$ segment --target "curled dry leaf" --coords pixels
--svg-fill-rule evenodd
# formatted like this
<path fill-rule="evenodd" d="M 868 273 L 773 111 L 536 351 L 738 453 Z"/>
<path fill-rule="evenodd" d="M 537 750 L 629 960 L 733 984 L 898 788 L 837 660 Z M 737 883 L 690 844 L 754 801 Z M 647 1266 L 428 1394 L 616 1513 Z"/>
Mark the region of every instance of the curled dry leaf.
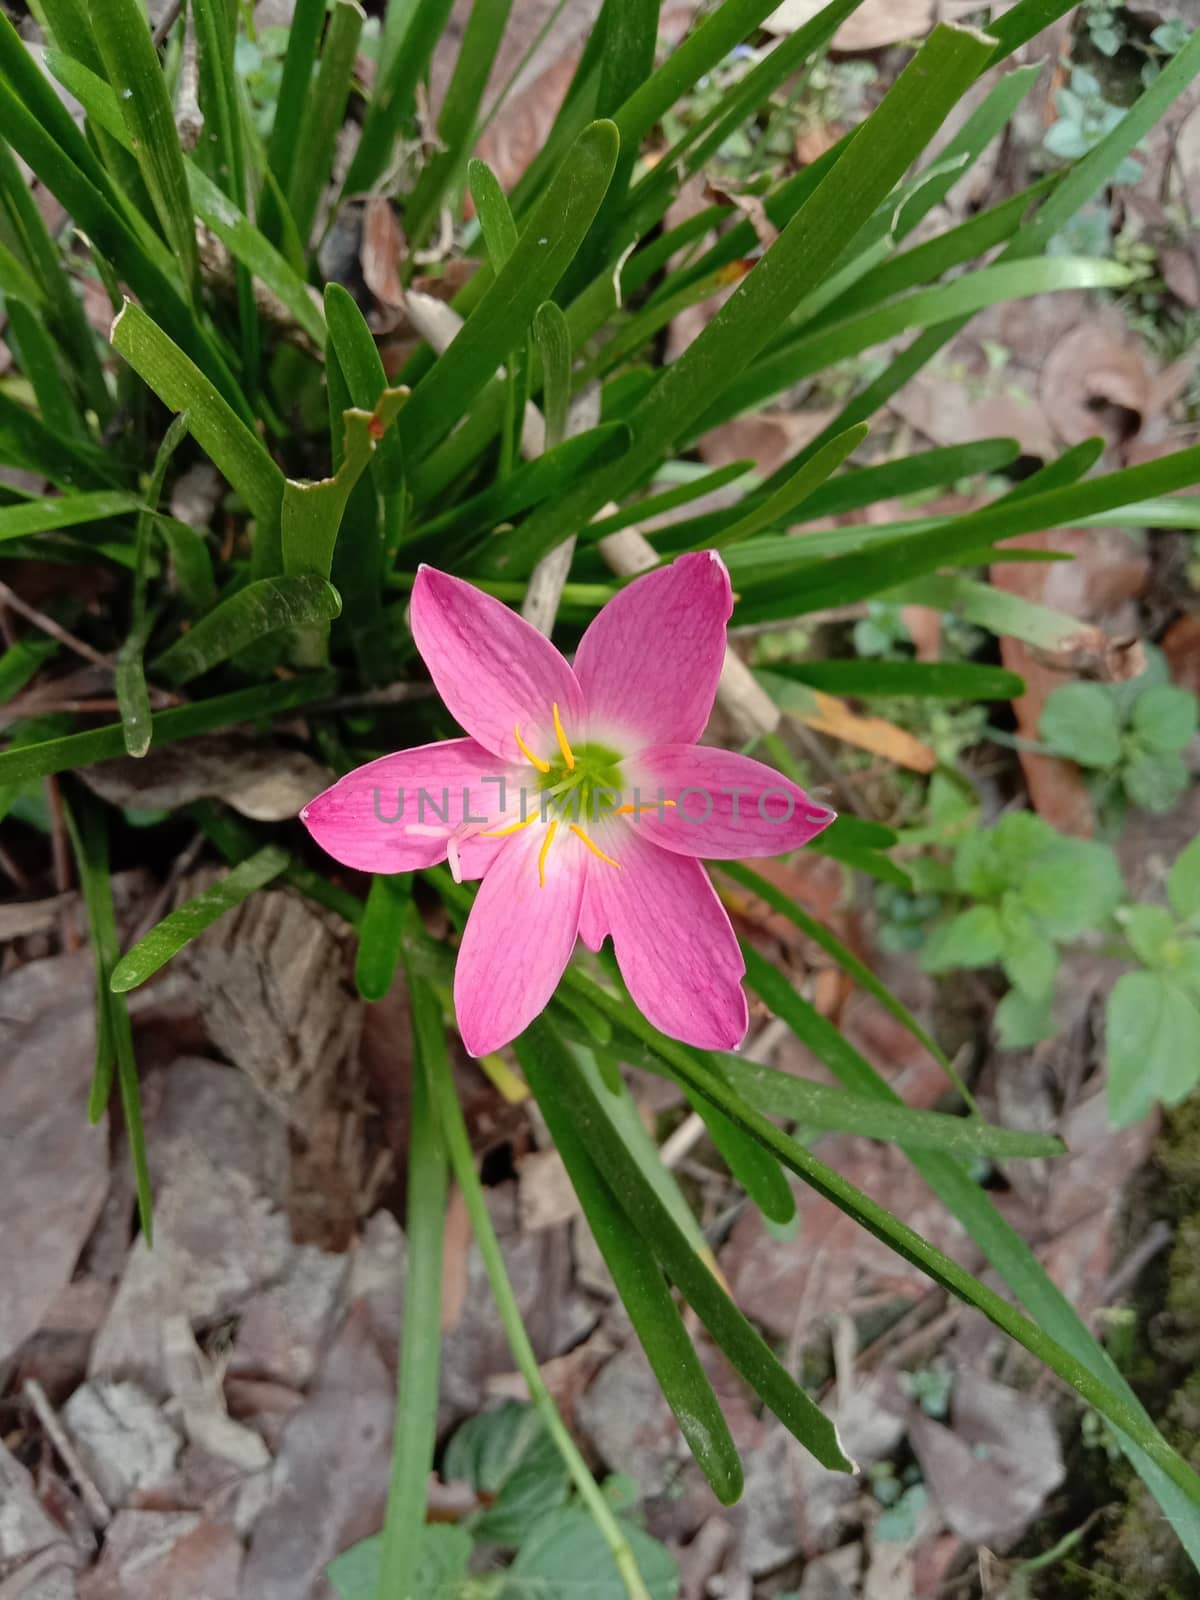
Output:
<path fill-rule="evenodd" d="M 1116 447 L 1138 434 L 1150 410 L 1152 375 L 1140 344 L 1119 321 L 1095 314 L 1071 328 L 1055 343 L 1042 368 L 1039 389 L 1041 404 L 1059 436 L 1071 446 L 1102 433 Z"/>
<path fill-rule="evenodd" d="M 778 230 L 770 220 L 763 202 L 759 196 L 748 192 L 740 192 L 709 182 L 704 185 L 704 193 L 707 199 L 716 204 L 733 206 L 750 222 L 761 245 L 767 249 L 778 236 Z"/>
<path fill-rule="evenodd" d="M 302 806 L 331 781 L 331 775 L 309 755 L 239 733 L 203 735 L 178 745 L 153 746 L 141 759 L 123 757 L 83 769 L 80 775 L 96 793 L 113 805 L 143 809 L 175 809 L 205 798 L 221 799 L 245 816 L 260 822 L 282 822 L 295 816 Z"/>
<path fill-rule="evenodd" d="M 1139 672 L 1145 656 L 1133 633 L 1129 604 L 1145 586 L 1149 571 L 1148 561 L 1119 529 L 1062 529 L 1009 541 L 1009 547 L 1064 551 L 1076 558 L 1066 563 L 1001 563 L 991 567 L 991 581 L 998 588 L 1081 618 L 1079 632 L 1052 656 L 1009 637 L 1001 638 L 1002 663 L 1025 680 L 1025 693 L 1013 702 L 1018 732 L 1026 739 L 1037 740 L 1044 702 L 1055 688 L 1080 676 L 1119 682 Z M 1095 826 L 1084 780 L 1075 764 L 1025 749 L 1018 754 L 1035 810 L 1060 830 L 1077 835 L 1089 835 Z"/>
<path fill-rule="evenodd" d="M 1056 434 L 1038 399 L 1026 387 L 1023 375 L 1015 374 L 1003 386 L 964 381 L 941 369 L 918 374 L 889 403 L 889 409 L 938 446 L 965 444 L 982 438 L 1015 437 L 1024 454 L 1048 461 L 1058 452 Z"/>
<path fill-rule="evenodd" d="M 398 218 L 390 200 L 377 194 L 367 200 L 364 213 L 360 257 L 364 281 L 377 300 L 387 307 L 400 307 L 403 303 L 404 293 L 399 274 L 399 264 L 405 253 L 405 238 Z"/>

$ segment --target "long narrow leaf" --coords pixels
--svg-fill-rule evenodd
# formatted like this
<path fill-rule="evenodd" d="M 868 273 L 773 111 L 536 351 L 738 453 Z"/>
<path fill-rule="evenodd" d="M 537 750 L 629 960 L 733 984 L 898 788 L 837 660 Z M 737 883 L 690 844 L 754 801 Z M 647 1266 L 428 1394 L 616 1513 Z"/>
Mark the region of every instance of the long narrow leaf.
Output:
<path fill-rule="evenodd" d="M 135 512 L 141 504 L 137 495 L 124 490 L 101 490 L 53 497 L 39 497 L 13 505 L 0 507 L 0 542 L 64 528 L 102 521 Z"/>
<path fill-rule="evenodd" d="M 164 235 L 172 247 L 186 291 L 193 296 L 199 289 L 199 264 L 187 181 L 171 101 L 143 7 L 138 0 L 105 0 L 91 8 L 92 30 L 109 82 L 118 98 L 129 133 L 131 147 L 155 207 Z"/>
<path fill-rule="evenodd" d="M 940 25 L 847 146 L 831 177 L 822 184 L 686 352 L 660 378 L 634 413 L 635 443 L 627 458 L 619 466 L 592 476 L 554 508 L 534 513 L 489 565 L 494 576 L 523 571 L 564 536 L 582 524 L 607 500 L 621 498 L 709 406 L 711 398 L 745 369 L 795 304 L 818 283 L 828 264 L 898 181 L 989 55 L 991 46 L 979 35 Z"/>
<path fill-rule="evenodd" d="M 89 797 L 82 803 L 78 823 L 70 805 L 63 806 L 86 904 L 96 967 L 98 1032 L 97 1070 L 89 1103 L 90 1120 L 98 1121 L 110 1096 L 114 1066 L 120 1093 L 135 1180 L 140 1225 L 148 1245 L 152 1240 L 152 1199 L 141 1110 L 140 1089 L 129 1017 L 123 997 L 111 992 L 109 982 L 119 950 L 109 862 L 107 825 L 104 809 Z"/>
<path fill-rule="evenodd" d="M 538 306 L 549 297 L 590 224 L 609 181 L 616 157 L 617 139 L 612 123 L 597 122 L 585 129 L 571 149 L 525 229 L 512 256 L 449 348 L 415 389 L 400 421 L 399 430 L 407 458 L 415 461 L 427 453 L 461 416 L 463 408 L 493 375 L 511 346 L 515 332 L 528 326 Z"/>
<path fill-rule="evenodd" d="M 1010 1304 L 817 1159 L 742 1102 L 712 1074 L 645 1024 L 638 1014 L 576 972 L 570 978 L 602 1010 L 636 1031 L 684 1077 L 772 1150 L 791 1170 L 894 1250 L 930 1275 L 934 1280 L 971 1305 L 1066 1380 L 1149 1458 L 1150 1464 L 1181 1492 L 1183 1502 L 1200 1507 L 1200 1477 L 1162 1438 L 1099 1351 L 1100 1372 L 1016 1310 Z M 948 1161 L 943 1157 L 924 1157 L 921 1170 L 928 1172 L 928 1163 Z M 977 1190 L 989 1211 L 990 1202 Z M 951 1172 L 960 1171 L 950 1160 Z"/>
<path fill-rule="evenodd" d="M 233 869 L 155 925 L 118 961 L 111 974 L 110 987 L 115 994 L 123 994 L 146 982 L 189 943 L 219 919 L 278 876 L 288 864 L 287 854 L 275 846 L 266 846 L 249 859 Z"/>
<path fill-rule="evenodd" d="M 382 1000 L 390 992 L 402 951 L 405 921 L 411 901 L 411 873 L 390 875 L 377 874 L 373 877 L 360 928 L 355 970 L 356 986 L 361 997 L 372 1002 Z"/>
<path fill-rule="evenodd" d="M 695 423 L 695 431 L 699 434 L 814 374 L 913 328 L 935 325 L 971 314 L 990 305 L 1054 291 L 1123 287 L 1131 281 L 1129 271 L 1116 262 L 1098 259 L 1057 256 L 993 266 L 907 296 L 890 305 L 867 311 L 842 323 L 797 340 L 763 359 L 738 382 L 727 387 L 719 402 Z"/>
<path fill-rule="evenodd" d="M 850 659 L 791 663 L 773 662 L 770 671 L 829 693 L 866 698 L 910 695 L 961 700 L 1009 700 L 1024 694 L 1025 684 L 1019 676 L 1004 669 L 971 663 L 888 661 Z"/>
<path fill-rule="evenodd" d="M 339 615 L 341 600 L 330 584 L 317 575 L 297 574 L 256 580 L 231 594 L 163 652 L 152 665 L 154 673 L 172 686 L 180 686 L 212 669 L 256 641 L 279 632 L 314 627 Z"/>
<path fill-rule="evenodd" d="M 128 300 L 112 325 L 111 343 L 171 411 L 187 412 L 192 435 L 247 503 L 258 521 L 256 540 L 276 547 L 284 477 L 258 438 L 237 415 L 205 375 L 140 306 Z"/>
<path fill-rule="evenodd" d="M 448 1166 L 445 1139 L 436 1106 L 434 1072 L 444 1070 L 445 1044 L 439 1005 L 428 983 L 412 974 L 409 983 L 413 1016 L 413 1064 L 406 1219 L 407 1250 L 392 1468 L 377 1590 L 379 1600 L 410 1596 L 418 1562 L 420 1537 L 425 1524 L 428 1486 L 436 1444 L 441 1343 L 443 1243 L 448 1185 Z"/>
<path fill-rule="evenodd" d="M 329 697 L 336 681 L 331 673 L 315 673 L 253 687 L 153 714 L 153 739 L 156 744 L 170 743 L 288 711 Z M 78 733 L 70 734 L 0 751 L 0 784 L 9 785 L 119 757 L 125 750 L 122 724 L 117 722 Z"/>
<path fill-rule="evenodd" d="M 195 214 L 224 243 L 232 256 L 270 290 L 317 345 L 323 342 L 325 330 L 319 306 L 305 282 L 245 214 L 192 159 L 185 157 L 185 168 Z M 91 121 L 123 141 L 128 139 L 116 97 L 109 85 L 75 61 L 51 50 L 46 55 L 47 66 L 85 107 Z"/>
<path fill-rule="evenodd" d="M 531 1028 L 517 1043 L 518 1056 L 573 1184 L 594 1237 L 607 1264 L 645 1352 L 693 1454 L 721 1502 L 729 1505 L 740 1496 L 743 1480 L 741 1464 L 725 1419 L 670 1295 L 651 1249 L 628 1224 L 627 1216 L 598 1170 L 573 1122 L 557 1069 L 563 1064 L 563 1049 L 544 1023 Z"/>
<path fill-rule="evenodd" d="M 781 1420 L 822 1464 L 833 1470 L 852 1470 L 830 1421 L 788 1375 L 695 1254 L 600 1110 L 577 1068 L 543 1024 L 537 1023 L 522 1038 L 534 1037 L 541 1059 L 553 1059 L 560 1106 L 632 1223 L 736 1367 Z M 589 983 L 589 998 L 605 993 Z M 622 1008 L 606 1004 L 603 1009 L 613 1016 Z"/>
<path fill-rule="evenodd" d="M 315 82 L 306 109 L 305 131 L 293 160 L 291 178 L 287 191 L 288 204 L 301 240 L 308 244 L 322 191 L 329 181 L 338 130 L 342 124 L 351 87 L 355 56 L 366 14 L 355 0 L 335 0 Z"/>

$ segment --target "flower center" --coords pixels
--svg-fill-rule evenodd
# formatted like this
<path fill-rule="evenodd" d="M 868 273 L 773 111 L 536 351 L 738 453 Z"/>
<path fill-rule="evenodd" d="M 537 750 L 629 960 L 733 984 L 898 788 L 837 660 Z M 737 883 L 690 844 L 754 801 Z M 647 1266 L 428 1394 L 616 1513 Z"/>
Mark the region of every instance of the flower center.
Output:
<path fill-rule="evenodd" d="M 546 772 L 539 772 L 537 786 L 540 794 L 545 796 L 544 808 L 561 813 L 570 813 L 576 821 L 596 821 L 603 815 L 613 813 L 622 803 L 622 783 L 619 753 L 601 744 L 587 743 L 566 755 L 548 764 Z"/>
<path fill-rule="evenodd" d="M 519 726 L 514 727 L 514 736 L 519 748 L 537 772 L 536 799 L 522 793 L 522 819 L 508 827 L 482 835 L 496 839 L 541 821 L 547 830 L 538 855 L 539 887 L 545 884 L 546 859 L 561 823 L 599 859 L 618 870 L 621 864 L 597 846 L 580 823 L 597 821 L 600 817 L 632 808 L 622 807 L 621 754 L 599 743 L 584 743 L 574 750 L 567 737 L 556 702 L 551 709 L 559 755 L 551 761 L 537 755 L 523 740 Z"/>

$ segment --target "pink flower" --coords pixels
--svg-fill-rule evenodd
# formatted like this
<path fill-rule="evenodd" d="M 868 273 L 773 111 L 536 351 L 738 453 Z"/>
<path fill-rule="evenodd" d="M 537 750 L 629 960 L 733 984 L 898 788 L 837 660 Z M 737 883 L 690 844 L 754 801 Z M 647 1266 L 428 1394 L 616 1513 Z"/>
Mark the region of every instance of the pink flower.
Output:
<path fill-rule="evenodd" d="M 609 933 L 630 994 L 648 1019 L 664 1033 L 703 1048 L 732 1048 L 742 1041 L 748 1022 L 742 959 L 734 931 L 699 859 L 767 856 L 800 848 L 834 820 L 834 814 L 780 774 L 749 757 L 697 744 L 711 713 L 723 661 L 732 596 L 727 569 L 714 551 L 684 556 L 623 588 L 598 614 L 583 636 L 572 667 L 548 640 L 506 606 L 459 579 L 425 566 L 418 572 L 410 605 L 413 635 L 442 700 L 469 736 L 402 751 L 357 768 L 311 802 L 301 814 L 313 837 L 338 861 L 361 870 L 391 874 L 448 861 L 456 879 L 483 879 L 466 926 L 456 967 L 454 998 L 462 1040 L 475 1056 L 494 1051 L 520 1033 L 549 1002 L 579 937 L 595 952 Z"/>

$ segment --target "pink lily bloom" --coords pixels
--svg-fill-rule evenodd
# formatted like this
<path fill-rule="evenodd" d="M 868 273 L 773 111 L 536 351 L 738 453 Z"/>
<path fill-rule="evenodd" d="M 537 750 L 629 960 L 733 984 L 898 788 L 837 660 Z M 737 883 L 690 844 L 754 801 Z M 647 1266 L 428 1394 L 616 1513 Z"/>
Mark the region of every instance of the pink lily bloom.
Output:
<path fill-rule="evenodd" d="M 742 755 L 698 744 L 714 705 L 733 601 L 728 572 L 715 551 L 684 555 L 621 589 L 587 627 L 572 666 L 545 637 L 507 606 L 461 580 L 423 565 L 413 586 L 412 633 L 441 698 L 468 736 L 393 753 L 356 769 L 309 803 L 300 814 L 315 840 L 340 863 L 368 872 L 395 873 L 448 861 L 456 880 L 482 879 L 458 953 L 453 995 L 463 1044 L 475 1056 L 493 1052 L 517 1036 L 549 1003 L 579 937 L 595 952 L 611 934 L 618 964 L 636 1005 L 660 1031 L 701 1048 L 733 1049 L 745 1036 L 749 1012 L 741 981 L 745 968 L 733 928 L 700 861 L 780 854 L 803 846 L 834 820 L 834 813 L 773 769 Z"/>

